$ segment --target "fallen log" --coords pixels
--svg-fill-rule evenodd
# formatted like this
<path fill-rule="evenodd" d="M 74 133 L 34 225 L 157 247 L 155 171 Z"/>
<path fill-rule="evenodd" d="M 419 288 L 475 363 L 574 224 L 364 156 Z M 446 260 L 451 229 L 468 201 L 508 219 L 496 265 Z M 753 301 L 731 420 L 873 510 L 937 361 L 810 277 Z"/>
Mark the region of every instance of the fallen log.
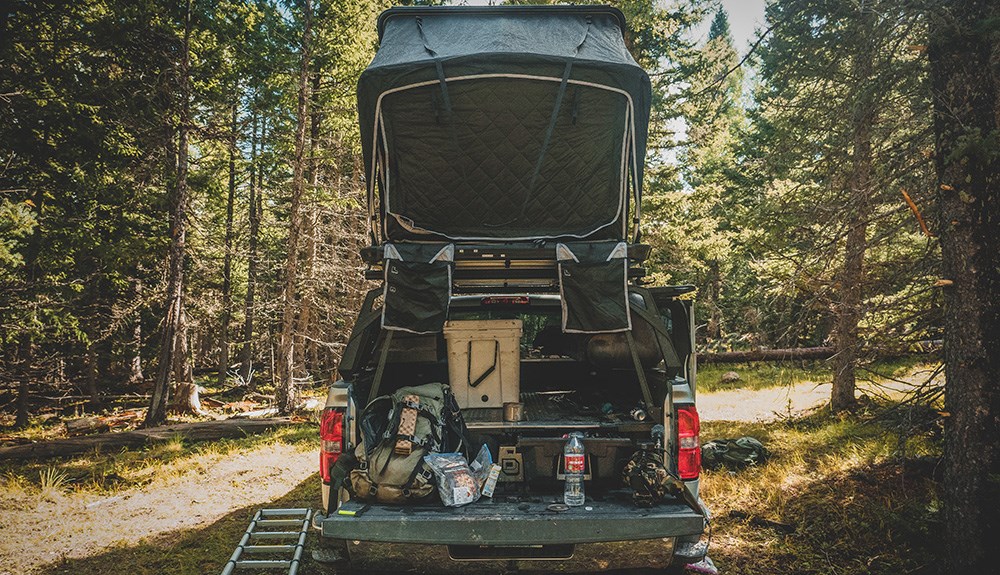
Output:
<path fill-rule="evenodd" d="M 831 358 L 835 351 L 833 347 L 811 347 L 807 348 L 767 349 L 748 351 L 709 353 L 698 353 L 697 360 L 699 364 L 720 363 L 737 363 L 759 361 L 823 360 Z"/>
<path fill-rule="evenodd" d="M 36 458 L 65 457 L 91 452 L 97 449 L 120 449 L 124 447 L 140 447 L 151 441 L 164 440 L 179 436 L 191 441 L 205 441 L 244 436 L 267 431 L 279 427 L 299 424 L 300 422 L 285 418 L 269 418 L 271 419 L 235 420 L 224 420 L 177 424 L 133 431 L 114 433 L 105 433 L 82 437 L 54 440 L 0 448 L 0 460 L 16 460 Z"/>
<path fill-rule="evenodd" d="M 65 424 L 68 435 L 73 436 L 89 434 L 107 430 L 111 427 L 102 417 L 96 416 L 87 417 L 65 421 Z"/>

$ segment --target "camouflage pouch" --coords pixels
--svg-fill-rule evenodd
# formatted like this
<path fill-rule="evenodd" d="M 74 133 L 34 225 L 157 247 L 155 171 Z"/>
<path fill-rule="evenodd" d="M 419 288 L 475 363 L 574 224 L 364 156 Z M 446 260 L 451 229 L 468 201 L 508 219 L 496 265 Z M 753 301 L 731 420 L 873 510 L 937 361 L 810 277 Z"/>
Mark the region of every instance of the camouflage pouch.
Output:
<path fill-rule="evenodd" d="M 664 500 L 668 495 L 674 496 L 679 493 L 675 480 L 669 473 L 662 462 L 662 455 L 652 450 L 641 450 L 634 452 L 622 471 L 622 482 L 633 491 L 633 502 L 640 507 L 650 507 Z"/>

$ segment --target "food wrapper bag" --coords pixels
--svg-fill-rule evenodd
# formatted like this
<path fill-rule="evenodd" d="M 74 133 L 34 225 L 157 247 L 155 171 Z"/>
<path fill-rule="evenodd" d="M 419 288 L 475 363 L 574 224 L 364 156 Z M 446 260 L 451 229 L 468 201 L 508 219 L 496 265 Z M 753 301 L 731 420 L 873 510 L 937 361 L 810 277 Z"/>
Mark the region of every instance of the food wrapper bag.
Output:
<path fill-rule="evenodd" d="M 444 506 L 456 507 L 475 502 L 480 498 L 479 480 L 473 473 L 468 463 L 461 453 L 433 453 L 425 456 L 424 460 L 426 464 L 434 473 L 439 494 Z"/>

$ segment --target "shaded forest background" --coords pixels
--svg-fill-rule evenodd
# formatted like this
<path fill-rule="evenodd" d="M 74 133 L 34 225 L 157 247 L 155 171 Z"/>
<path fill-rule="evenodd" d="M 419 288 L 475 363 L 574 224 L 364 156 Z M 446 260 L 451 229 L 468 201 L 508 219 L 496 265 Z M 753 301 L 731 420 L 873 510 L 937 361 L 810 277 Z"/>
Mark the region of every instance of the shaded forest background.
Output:
<path fill-rule="evenodd" d="M 293 405 L 298 388 L 330 382 L 365 285 L 357 250 L 368 242 L 354 92 L 357 78 L 376 50 L 375 17 L 391 3 L 373 0 L 128 2 L 94 0 L 74 3 L 20 2 L 0 17 L 0 112 L 0 373 L 3 405 L 15 404 L 21 425 L 38 399 L 74 390 L 100 405 L 102 394 L 157 388 L 213 374 L 220 385 L 276 388 L 283 408 Z M 938 242 L 920 226 L 909 204 L 934 223 L 934 166 L 925 9 L 910 3 L 777 0 L 768 4 L 766 28 L 747 59 L 733 43 L 726 13 L 710 1 L 619 1 L 629 19 L 628 46 L 655 81 L 643 239 L 654 246 L 651 274 L 657 283 L 688 283 L 699 287 L 700 340 L 705 351 L 835 346 L 835 408 L 850 408 L 856 369 L 873 357 L 941 338 Z"/>
<path fill-rule="evenodd" d="M 382 0 L 82 0 L 75 2 L 24 0 L 0 4 L 0 413 L 3 425 L 27 426 L 33 413 L 56 397 L 80 395 L 97 411 L 115 394 L 151 394 L 147 424 L 163 422 L 171 394 L 184 409 L 198 382 L 233 390 L 273 392 L 283 412 L 296 406 L 298 392 L 330 383 L 366 284 L 358 251 L 368 242 L 354 88 L 376 48 L 375 18 L 390 2 Z M 988 572 L 1000 492 L 999 354 L 1000 210 L 1000 14 L 995 2 L 976 0 L 768 0 L 765 23 L 752 47 L 734 46 L 726 13 L 710 0 L 615 1 L 628 17 L 627 45 L 653 79 L 654 98 L 644 203 L 644 241 L 654 246 L 649 272 L 657 283 L 689 283 L 698 287 L 699 343 L 707 351 L 830 346 L 834 349 L 832 409 L 849 411 L 855 402 L 854 381 L 873 358 L 945 339 L 945 509 L 950 565 Z"/>

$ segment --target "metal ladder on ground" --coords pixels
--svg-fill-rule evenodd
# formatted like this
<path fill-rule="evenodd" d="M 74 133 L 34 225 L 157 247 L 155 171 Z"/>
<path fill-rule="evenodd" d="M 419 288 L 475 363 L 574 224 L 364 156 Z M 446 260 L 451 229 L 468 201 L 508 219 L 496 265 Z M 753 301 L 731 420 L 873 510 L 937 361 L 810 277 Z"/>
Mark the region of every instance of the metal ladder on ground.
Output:
<path fill-rule="evenodd" d="M 222 571 L 222 575 L 231 575 L 236 569 L 287 569 L 288 575 L 296 575 L 299 568 L 306 536 L 312 516 L 312 509 L 293 508 L 291 509 L 261 509 L 257 511 L 236 549 Z M 279 553 L 291 553 L 291 559 L 272 558 Z M 242 559 L 244 553 L 252 555 L 254 559 Z M 280 530 L 268 530 L 276 527 Z"/>

